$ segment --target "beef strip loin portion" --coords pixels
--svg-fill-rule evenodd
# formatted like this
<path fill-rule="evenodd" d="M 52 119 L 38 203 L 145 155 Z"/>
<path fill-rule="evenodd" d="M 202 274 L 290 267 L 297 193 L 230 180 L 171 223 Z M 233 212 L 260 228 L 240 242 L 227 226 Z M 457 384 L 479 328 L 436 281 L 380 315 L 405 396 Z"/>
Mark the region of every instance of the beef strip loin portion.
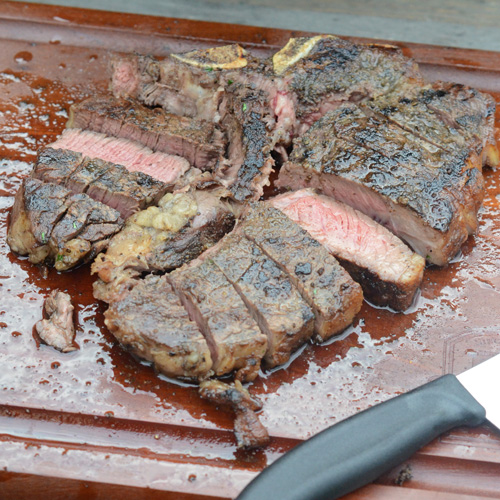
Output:
<path fill-rule="evenodd" d="M 47 182 L 53 182 L 65 187 L 75 194 L 85 193 L 92 198 L 105 204 L 119 211 L 124 220 L 132 214 L 158 201 L 168 189 L 168 185 L 142 172 L 129 172 L 125 167 L 101 160 L 84 157 L 79 153 L 61 149 L 46 148 L 40 152 L 32 173 L 32 177 Z"/>
<path fill-rule="evenodd" d="M 290 218 L 269 203 L 256 203 L 251 207 L 238 229 L 255 244 L 285 272 L 314 312 L 314 325 L 315 339 L 321 342 L 341 332 L 353 322 L 354 316 L 360 311 L 363 296 L 360 287 L 339 264 L 336 260 L 322 245 Z"/>
<path fill-rule="evenodd" d="M 389 126 L 373 117 L 367 122 L 351 104 L 323 116 L 302 138 L 295 140 L 295 147 L 290 159 L 280 171 L 278 186 L 291 188 L 312 187 L 350 205 L 381 223 L 404 240 L 418 253 L 436 265 L 446 265 L 477 226 L 477 211 L 480 207 L 484 192 L 484 184 L 481 173 L 475 168 L 471 168 L 468 152 L 443 156 L 443 162 L 433 162 L 428 158 L 429 150 L 424 149 L 418 141 L 411 140 L 401 128 L 399 137 L 392 128 L 389 133 L 395 142 L 388 141 Z"/>
<path fill-rule="evenodd" d="M 403 311 L 409 307 L 422 281 L 425 264 L 425 259 L 411 251 L 401 240 L 382 226 L 363 214 L 344 204 L 326 196 L 318 195 L 310 188 L 272 198 L 270 203 L 300 225 L 336 257 L 351 275 L 362 287 L 365 298 L 377 306 L 388 307 L 398 311 Z"/>
<path fill-rule="evenodd" d="M 261 361 L 266 351 L 267 345 L 267 337 L 261 333 L 257 324 L 248 311 L 243 301 L 223 274 L 211 260 L 196 260 L 186 267 L 172 272 L 167 277 L 179 295 L 190 316 L 198 325 L 209 345 L 213 362 L 213 368 L 215 375 L 220 376 L 236 370 L 235 378 L 242 381 L 251 381 L 257 377 Z"/>
<path fill-rule="evenodd" d="M 71 107 L 69 120 L 67 126 L 71 128 L 79 128 L 135 141 L 153 150 L 183 157 L 192 165 L 198 168 L 212 170 L 222 162 L 225 147 L 223 135 L 214 124 L 196 119 L 170 114 L 160 109 L 150 109 L 131 99 L 118 99 L 112 96 L 105 95 L 92 97 Z"/>
<path fill-rule="evenodd" d="M 189 162 L 185 159 L 175 155 L 171 155 L 161 152 L 154 152 L 150 149 L 131 140 L 120 138 L 110 137 L 100 133 L 81 129 L 66 129 L 60 137 L 48 147 L 55 149 L 67 150 L 80 153 L 85 157 L 96 158 L 126 167 L 130 171 L 137 171 L 148 175 L 169 185 L 174 185 L 190 168 Z"/>
<path fill-rule="evenodd" d="M 231 207 L 211 191 L 194 191 L 166 194 L 160 201 L 158 207 L 150 207 L 129 218 L 123 230 L 113 237 L 105 254 L 101 254 L 93 264 L 92 271 L 107 283 L 111 283 L 124 269 L 136 269 L 141 272 L 169 271 L 175 269 L 197 257 L 208 248 L 212 246 L 233 228 L 235 220 Z"/>
<path fill-rule="evenodd" d="M 174 377 L 196 379 L 211 375 L 212 361 L 209 348 L 205 339 L 194 322 L 190 320 L 186 311 L 165 276 L 149 275 L 133 284 L 128 293 L 118 295 L 115 300 L 109 299 L 111 303 L 105 314 L 105 324 L 122 345 L 130 349 L 138 356 L 154 363 L 156 369 L 167 376 Z"/>
<path fill-rule="evenodd" d="M 240 234 L 232 234 L 225 237 L 209 254 L 208 258 L 216 264 L 235 288 L 263 332 L 267 337 L 267 351 L 264 358 L 267 366 L 272 367 L 286 363 L 294 351 L 311 337 L 313 332 L 314 314 L 285 273 L 255 245 Z"/>
<path fill-rule="evenodd" d="M 83 262 L 91 260 L 101 251 L 106 248 L 110 237 L 117 233 L 123 227 L 123 221 L 117 211 L 92 199 L 84 194 L 72 195 L 69 190 L 59 185 L 44 183 L 38 179 L 26 178 L 16 196 L 7 241 L 13 251 L 22 255 L 28 255 L 31 263 L 53 263 L 55 268 L 60 271 L 67 270 Z"/>

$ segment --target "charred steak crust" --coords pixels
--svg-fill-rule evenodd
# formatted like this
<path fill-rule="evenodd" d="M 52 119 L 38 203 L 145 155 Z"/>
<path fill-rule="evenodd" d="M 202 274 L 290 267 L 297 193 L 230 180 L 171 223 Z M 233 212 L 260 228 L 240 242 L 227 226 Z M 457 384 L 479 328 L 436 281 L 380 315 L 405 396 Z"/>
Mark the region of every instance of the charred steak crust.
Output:
<path fill-rule="evenodd" d="M 352 323 L 354 317 L 360 310 L 363 296 L 359 285 L 353 281 L 336 260 L 323 246 L 281 211 L 273 207 L 268 203 L 259 203 L 252 205 L 238 229 L 255 244 L 287 274 L 304 299 L 314 311 L 314 331 L 316 340 L 324 341 L 341 332 Z"/>
<path fill-rule="evenodd" d="M 118 340 L 140 357 L 153 362 L 157 370 L 168 376 L 193 379 L 204 378 L 211 374 L 212 360 L 207 343 L 194 322 L 190 320 L 186 311 L 165 276 L 149 275 L 135 284 L 128 293 L 111 303 L 105 314 L 105 324 Z"/>
<path fill-rule="evenodd" d="M 308 305 L 302 298 L 286 274 L 254 244 L 239 234 L 233 234 L 225 237 L 218 246 L 216 252 L 211 252 L 208 258 L 222 271 L 238 293 L 263 332 L 267 337 L 267 351 L 264 358 L 266 365 L 272 367 L 285 363 L 289 359 L 292 352 L 305 342 L 312 336 L 314 314 Z"/>
<path fill-rule="evenodd" d="M 243 301 L 217 266 L 211 260 L 195 261 L 185 269 L 176 270 L 168 275 L 168 279 L 180 297 L 190 316 L 198 325 L 206 339 L 211 351 L 214 372 L 218 377 L 236 370 L 236 379 L 244 381 L 251 381 L 257 377 L 261 360 L 267 349 L 267 337 L 261 333 L 257 324 L 248 311 Z"/>

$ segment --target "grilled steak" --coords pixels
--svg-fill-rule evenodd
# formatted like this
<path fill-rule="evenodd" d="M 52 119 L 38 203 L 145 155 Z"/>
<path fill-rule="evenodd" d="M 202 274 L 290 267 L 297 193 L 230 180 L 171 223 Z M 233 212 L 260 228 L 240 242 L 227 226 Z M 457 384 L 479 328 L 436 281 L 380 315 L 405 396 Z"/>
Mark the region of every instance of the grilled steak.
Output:
<path fill-rule="evenodd" d="M 314 326 L 315 338 L 319 341 L 324 341 L 343 330 L 352 323 L 354 317 L 360 310 L 362 303 L 362 295 L 359 285 L 353 281 L 336 260 L 322 245 L 281 211 L 266 203 L 259 203 L 253 205 L 238 228 L 240 230 L 285 272 L 304 299 L 314 311 Z"/>
<path fill-rule="evenodd" d="M 75 332 L 73 318 L 73 313 L 74 309 L 69 294 L 57 290 L 53 290 L 44 302 L 44 308 L 47 318 L 37 322 L 35 326 L 37 332 L 41 339 L 47 344 L 63 352 L 70 352 L 78 349 L 74 342 Z"/>
<path fill-rule="evenodd" d="M 205 250 L 213 245 L 232 229 L 235 219 L 230 207 L 209 191 L 195 191 L 186 193 L 167 194 L 160 201 L 158 207 L 151 207 L 129 218 L 123 230 L 112 238 L 106 253 L 99 256 L 92 266 L 92 272 L 97 274 L 103 281 L 110 283 L 125 269 L 136 269 L 141 272 L 146 271 L 169 271 L 179 267 L 197 257 Z"/>
<path fill-rule="evenodd" d="M 267 349 L 267 337 L 261 333 L 257 324 L 248 311 L 244 303 L 233 287 L 214 263 L 209 259 L 194 262 L 186 268 L 174 271 L 168 275 L 168 279 L 174 287 L 188 311 L 191 319 L 195 320 L 207 340 L 213 360 L 213 369 L 216 375 L 220 376 L 236 370 L 236 379 L 243 381 L 249 381 L 255 379 L 258 374 L 261 360 Z"/>
<path fill-rule="evenodd" d="M 125 220 L 133 213 L 159 200 L 169 187 L 165 184 L 141 172 L 129 172 L 126 168 L 98 159 L 92 159 L 84 157 L 79 153 L 58 149 L 47 148 L 39 154 L 37 162 L 32 173 L 32 177 L 48 182 L 52 182 L 62 185 L 74 193 L 85 193 L 92 198 L 118 210 Z"/>
<path fill-rule="evenodd" d="M 86 194 L 71 195 L 70 191 L 60 185 L 44 183 L 37 179 L 24 179 L 21 187 L 16 195 L 7 240 L 10 247 L 16 253 L 29 256 L 29 261 L 35 263 L 50 262 L 60 271 L 66 270 L 84 261 L 91 260 L 107 246 L 108 239 L 122 228 L 123 222 L 118 212 L 90 198 Z"/>
<path fill-rule="evenodd" d="M 306 189 L 278 196 L 270 201 L 274 207 L 278 208 L 294 221 L 300 225 L 336 257 L 351 275 L 362 287 L 365 298 L 377 306 L 388 306 L 399 311 L 408 309 L 422 280 L 425 263 L 424 259 L 410 250 L 404 243 L 382 226 L 363 214 L 331 198 L 315 194 L 312 190 Z"/>
<path fill-rule="evenodd" d="M 180 156 L 188 160 L 190 164 L 201 169 L 213 169 L 221 162 L 224 151 L 224 143 L 222 133 L 211 123 L 167 113 L 159 109 L 151 110 L 130 99 L 118 99 L 111 96 L 96 96 L 88 99 L 71 107 L 69 120 L 67 126 L 71 128 L 79 128 L 135 141 L 153 150 Z"/>
<path fill-rule="evenodd" d="M 257 247 L 241 235 L 235 234 L 226 236 L 217 247 L 215 251 L 211 251 L 209 257 L 219 268 L 234 287 L 243 300 L 262 331 L 267 337 L 267 351 L 264 358 L 268 367 L 272 367 L 285 363 L 290 357 L 291 353 L 312 336 L 314 315 L 310 308 L 297 291 L 288 277 L 278 266 Z"/>
<path fill-rule="evenodd" d="M 436 265 L 445 265 L 457 252 L 470 233 L 477 228 L 477 211 L 481 204 L 484 189 L 482 175 L 473 165 L 467 150 L 463 154 L 431 151 L 433 146 L 423 147 L 421 141 L 405 131 L 373 117 L 367 117 L 357 106 L 344 105 L 319 120 L 302 138 L 296 140 L 295 147 L 290 159 L 281 170 L 278 184 L 288 188 L 313 187 L 346 203 L 377 220 L 408 243 L 415 251 Z"/>
<path fill-rule="evenodd" d="M 169 185 L 175 184 L 187 171 L 190 167 L 189 162 L 181 157 L 160 152 L 154 152 L 148 148 L 130 140 L 112 137 L 95 132 L 78 129 L 66 129 L 58 140 L 50 145 L 50 148 L 81 153 L 84 157 L 96 158 L 126 167 L 130 171 L 137 171 L 148 175 Z"/>
<path fill-rule="evenodd" d="M 118 340 L 140 357 L 153 362 L 157 370 L 168 376 L 186 378 L 202 378 L 211 374 L 212 360 L 207 343 L 194 322 L 189 319 L 188 314 L 165 277 L 150 275 L 136 283 L 128 293 L 111 302 L 109 309 L 105 313 L 105 324 Z"/>
<path fill-rule="evenodd" d="M 329 110 L 334 109 L 344 101 L 358 101 L 379 96 L 411 85 L 424 83 L 415 63 L 402 55 L 401 50 L 393 46 L 373 45 L 361 45 L 329 35 L 315 37 L 291 39 L 287 45 L 273 56 L 274 71 L 284 81 L 296 104 L 296 116 L 300 126 L 297 132 L 302 133 Z"/>

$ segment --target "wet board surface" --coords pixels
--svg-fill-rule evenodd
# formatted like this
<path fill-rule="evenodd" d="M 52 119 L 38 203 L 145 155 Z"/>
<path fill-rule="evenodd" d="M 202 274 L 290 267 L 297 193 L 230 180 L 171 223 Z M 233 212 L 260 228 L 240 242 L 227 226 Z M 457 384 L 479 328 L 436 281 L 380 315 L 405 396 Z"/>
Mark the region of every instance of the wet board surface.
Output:
<path fill-rule="evenodd" d="M 92 279 L 88 265 L 63 275 L 51 270 L 46 280 L 38 268 L 10 253 L 5 240 L 9 214 L 20 180 L 30 171 L 37 149 L 53 141 L 63 130 L 71 103 L 107 89 L 109 52 L 142 52 L 157 55 L 237 41 L 260 56 L 270 54 L 299 33 L 257 28 L 5 2 L 0 5 L 0 498 L 23 498 L 28 491 L 31 498 L 153 498 L 182 499 L 234 497 L 259 471 L 297 443 L 341 419 L 447 373 L 458 373 L 500 351 L 500 172 L 485 170 L 486 194 L 479 233 L 467 241 L 460 254 L 447 269 L 427 268 L 419 299 L 409 311 L 400 315 L 364 304 L 351 329 L 325 345 L 304 347 L 285 368 L 262 374 L 249 388 L 265 403 L 260 418 L 273 437 L 270 446 L 253 454 L 237 450 L 232 431 L 232 416 L 198 397 L 196 386 L 171 382 L 123 351 L 103 325 L 104 306 L 92 297 Z M 457 429 L 437 439 L 399 467 L 346 499 L 461 499 L 500 496 L 500 435 L 486 425 L 476 429 Z M 427 79 L 445 79 L 473 85 L 500 99 L 500 53 L 494 53 L 403 44 L 404 53 L 417 59 Z M 65 289 L 74 299 L 79 350 L 65 355 L 35 341 L 33 325 L 40 318 L 43 301 L 53 288 Z"/>

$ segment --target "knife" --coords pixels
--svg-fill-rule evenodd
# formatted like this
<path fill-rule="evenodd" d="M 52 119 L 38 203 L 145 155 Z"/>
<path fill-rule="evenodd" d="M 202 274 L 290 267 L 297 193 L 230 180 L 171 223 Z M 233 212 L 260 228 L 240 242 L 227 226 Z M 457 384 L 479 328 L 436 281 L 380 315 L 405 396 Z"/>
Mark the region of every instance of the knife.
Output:
<path fill-rule="evenodd" d="M 497 384 L 500 380 L 500 353 L 457 376 L 448 374 L 406 393 L 374 406 L 326 429 L 297 446 L 274 462 L 261 473 L 242 491 L 236 500 L 333 500 L 375 480 L 382 474 L 402 463 L 428 442 L 445 432 L 459 426 L 478 426 L 487 420 L 500 430 L 500 395 Z"/>

